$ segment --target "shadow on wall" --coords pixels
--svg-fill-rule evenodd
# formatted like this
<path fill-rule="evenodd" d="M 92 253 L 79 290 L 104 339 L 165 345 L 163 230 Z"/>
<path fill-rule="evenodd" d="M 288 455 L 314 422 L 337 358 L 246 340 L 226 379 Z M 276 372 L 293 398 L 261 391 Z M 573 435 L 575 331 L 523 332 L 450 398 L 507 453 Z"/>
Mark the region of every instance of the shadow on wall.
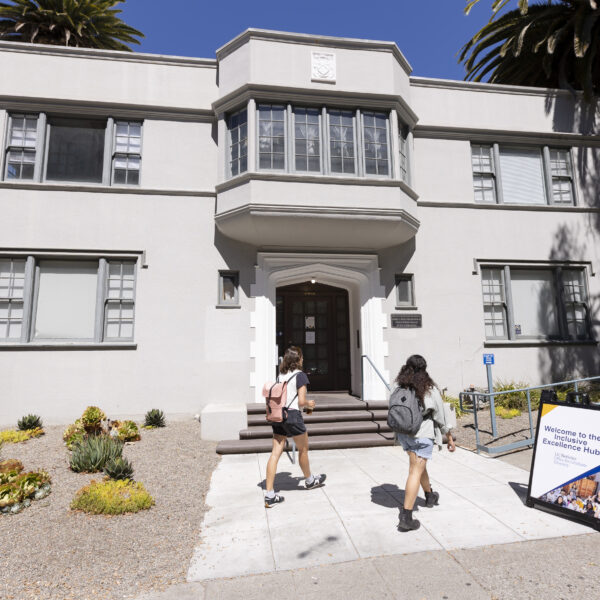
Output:
<path fill-rule="evenodd" d="M 575 167 L 579 192 L 578 205 L 598 209 L 582 214 L 583 218 L 576 224 L 561 223 L 556 231 L 548 258 L 552 261 L 592 261 L 594 269 L 598 267 L 597 262 L 600 230 L 600 148 L 587 147 L 578 147 L 575 153 Z M 539 353 L 539 366 L 542 379 L 547 382 L 600 375 L 600 353 L 597 345 L 583 344 L 541 347 Z M 552 115 L 554 132 L 573 133 L 586 136 L 596 136 L 600 130 L 600 108 L 599 104 L 589 105 L 578 102 L 574 96 L 564 93 L 556 95 L 549 94 L 546 98 L 546 113 Z M 588 300 L 589 323 L 593 339 L 598 339 L 600 332 L 600 294 L 589 294 Z M 548 310 L 541 301 L 539 317 L 542 321 Z M 555 299 L 547 299 L 551 304 Z"/>
<path fill-rule="evenodd" d="M 223 235 L 215 225 L 214 232 L 214 245 L 226 264 L 226 269 L 239 272 L 239 284 L 244 293 L 247 298 L 251 298 L 250 286 L 255 283 L 255 273 L 254 266 L 256 262 L 256 257 L 257 251 L 256 247 L 234 240 Z"/>

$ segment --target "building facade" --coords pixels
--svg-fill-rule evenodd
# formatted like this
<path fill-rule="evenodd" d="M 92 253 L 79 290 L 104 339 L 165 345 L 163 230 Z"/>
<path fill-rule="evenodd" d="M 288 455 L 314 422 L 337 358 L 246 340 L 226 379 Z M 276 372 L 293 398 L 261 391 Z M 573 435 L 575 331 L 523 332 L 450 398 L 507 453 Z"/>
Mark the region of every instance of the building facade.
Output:
<path fill-rule="evenodd" d="M 259 402 L 263 382 L 273 378 L 281 351 L 290 343 L 302 345 L 312 390 L 346 390 L 373 400 L 387 397 L 378 373 L 389 382 L 410 353 L 424 354 L 439 385 L 453 393 L 485 382 L 482 353 L 495 353 L 494 377 L 537 384 L 575 375 L 598 376 L 600 206 L 597 171 L 600 158 L 596 118 L 566 92 L 410 77 L 411 68 L 395 43 L 248 30 L 218 50 L 213 60 L 0 42 L 0 133 L 2 140 L 0 195 L 0 425 L 11 425 L 20 415 L 35 411 L 49 423 L 72 421 L 88 404 L 100 405 L 110 416 L 138 416 L 155 406 L 172 416 L 199 413 L 206 405 Z"/>

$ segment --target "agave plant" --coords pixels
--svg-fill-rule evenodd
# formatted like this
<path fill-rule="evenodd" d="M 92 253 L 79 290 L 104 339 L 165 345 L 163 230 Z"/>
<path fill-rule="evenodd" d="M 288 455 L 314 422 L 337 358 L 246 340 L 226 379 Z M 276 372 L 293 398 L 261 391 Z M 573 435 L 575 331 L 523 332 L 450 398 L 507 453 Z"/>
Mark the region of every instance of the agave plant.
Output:
<path fill-rule="evenodd" d="M 130 462 L 124 458 L 120 457 L 108 460 L 104 468 L 104 473 L 110 478 L 116 480 L 133 479 L 134 470 Z"/>
<path fill-rule="evenodd" d="M 158 409 L 151 409 L 146 413 L 144 426 L 149 428 L 162 427 L 166 427 L 164 412 Z"/>
<path fill-rule="evenodd" d="M 30 414 L 25 416 L 18 420 L 17 426 L 19 430 L 23 431 L 30 430 L 43 427 L 41 416 Z"/>
<path fill-rule="evenodd" d="M 131 51 L 130 44 L 140 44 L 139 37 L 144 37 L 142 33 L 122 21 L 118 15 L 123 11 L 113 8 L 125 0 L 11 0 L 11 3 L 0 2 L 0 39 L 34 43 Z"/>
<path fill-rule="evenodd" d="M 89 436 L 80 442 L 74 444 L 72 454 L 70 460 L 70 468 L 76 472 L 97 472 L 102 470 L 108 461 L 122 456 L 123 442 L 114 439 L 107 435 Z"/>

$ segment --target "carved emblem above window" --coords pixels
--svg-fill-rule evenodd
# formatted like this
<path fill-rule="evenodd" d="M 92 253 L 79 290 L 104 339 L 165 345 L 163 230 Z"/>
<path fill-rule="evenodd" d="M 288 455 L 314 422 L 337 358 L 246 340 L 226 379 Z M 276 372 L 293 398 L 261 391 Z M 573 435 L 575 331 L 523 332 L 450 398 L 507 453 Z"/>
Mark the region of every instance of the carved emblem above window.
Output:
<path fill-rule="evenodd" d="M 311 80 L 319 82 L 330 82 L 335 83 L 336 79 L 336 57 L 334 53 L 312 52 L 311 55 Z"/>

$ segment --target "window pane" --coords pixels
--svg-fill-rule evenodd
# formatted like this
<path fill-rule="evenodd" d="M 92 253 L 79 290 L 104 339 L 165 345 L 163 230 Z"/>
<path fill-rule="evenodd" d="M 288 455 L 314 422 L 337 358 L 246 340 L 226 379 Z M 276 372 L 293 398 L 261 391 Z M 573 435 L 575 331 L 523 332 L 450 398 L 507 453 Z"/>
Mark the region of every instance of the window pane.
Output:
<path fill-rule="evenodd" d="M 53 121 L 50 125 L 50 134 L 46 176 L 47 180 L 90 182 L 101 183 L 103 173 L 104 147 L 106 123 L 89 121 L 60 119 Z"/>
<path fill-rule="evenodd" d="M 500 160 L 503 194 L 505 203 L 538 205 L 546 203 L 544 188 L 544 180 L 541 151 L 536 148 L 500 148 Z"/>
<path fill-rule="evenodd" d="M 413 281 L 411 276 L 404 276 L 398 278 L 396 283 L 397 287 L 397 301 L 398 305 L 404 305 L 411 306 L 414 304 L 412 291 Z"/>
<path fill-rule="evenodd" d="M 295 167 L 297 171 L 309 171 L 311 172 L 320 171 L 320 149 L 319 110 L 315 109 L 298 108 L 294 108 L 295 156 Z"/>
<path fill-rule="evenodd" d="M 285 146 L 285 108 L 282 106 L 270 105 L 258 105 L 259 117 L 258 129 L 259 133 L 259 167 L 265 169 L 270 169 L 283 170 L 285 167 L 285 156 L 284 152 Z"/>
<path fill-rule="evenodd" d="M 329 110 L 329 120 L 330 124 L 329 129 L 331 156 L 331 171 L 334 173 L 355 173 L 354 152 L 354 146 L 353 142 L 354 138 L 353 113 L 349 111 Z"/>
<path fill-rule="evenodd" d="M 229 137 L 229 155 L 230 175 L 234 176 L 247 171 L 247 113 L 245 109 L 230 116 L 228 121 Z"/>
<path fill-rule="evenodd" d="M 514 315 L 515 331 L 517 337 L 557 337 L 559 333 L 556 315 L 556 301 L 553 278 L 553 273 L 548 270 L 511 270 L 511 283 Z"/>
<path fill-rule="evenodd" d="M 365 169 L 366 174 L 383 175 L 388 175 L 388 156 L 387 133 L 387 116 L 383 113 L 375 113 L 363 112 L 363 131 L 364 143 Z"/>
<path fill-rule="evenodd" d="M 493 173 L 492 162 L 492 146 L 476 145 L 472 145 L 472 167 L 474 173 Z"/>
<path fill-rule="evenodd" d="M 41 261 L 40 266 L 38 298 L 34 338 L 39 339 L 94 339 L 98 263 L 90 261 Z"/>

